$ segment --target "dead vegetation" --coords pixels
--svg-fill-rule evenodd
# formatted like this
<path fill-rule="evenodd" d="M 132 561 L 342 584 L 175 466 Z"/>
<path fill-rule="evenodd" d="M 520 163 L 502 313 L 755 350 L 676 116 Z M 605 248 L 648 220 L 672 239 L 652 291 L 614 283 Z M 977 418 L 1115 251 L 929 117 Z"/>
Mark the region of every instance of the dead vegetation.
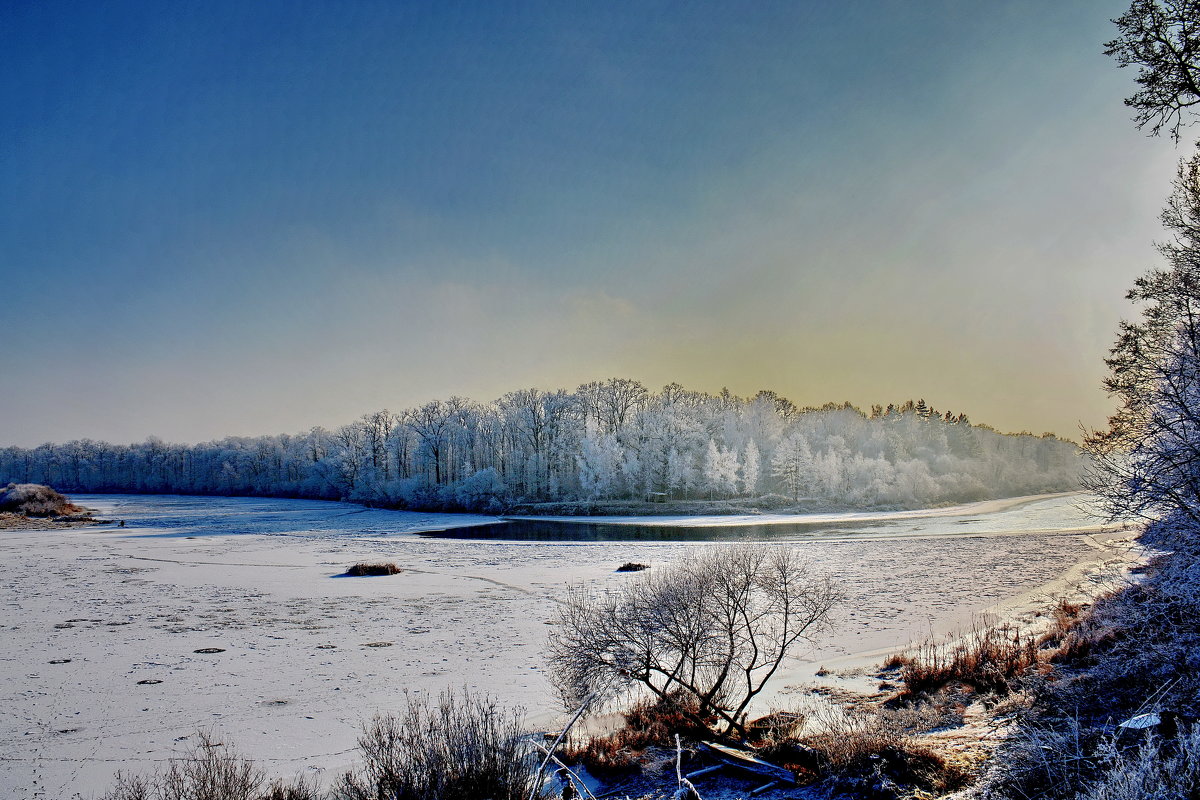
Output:
<path fill-rule="evenodd" d="M 924 706 L 919 713 L 910 708 L 892 709 L 876 705 L 846 709 L 830 701 L 811 718 L 797 712 L 777 711 L 747 723 L 748 737 L 739 747 L 747 755 L 789 772 L 798 786 L 818 786 L 827 793 L 890 800 L 916 796 L 933 797 L 968 786 L 975 773 L 922 742 L 917 731 L 931 729 L 938 716 Z M 671 702 L 644 700 L 624 714 L 625 726 L 612 734 L 569 743 L 563 750 L 564 762 L 584 766 L 590 774 L 606 782 L 621 782 L 636 774 L 654 775 L 671 759 L 677 735 L 686 743 L 684 751 L 694 753 L 688 760 L 696 775 L 706 774 L 705 766 L 722 763 L 696 749 L 697 744 L 717 738 L 712 729 L 696 725 L 693 716 Z"/>
<path fill-rule="evenodd" d="M 1023 674 L 1040 659 L 1037 639 L 1017 626 L 1002 625 L 977 629 L 961 639 L 947 643 L 927 642 L 909 654 L 892 656 L 886 664 L 899 668 L 899 677 L 904 686 L 901 696 L 905 700 L 931 694 L 956 681 L 981 693 L 1006 694 L 1010 691 L 1010 681 Z"/>
<path fill-rule="evenodd" d="M 31 517 L 58 517 L 84 513 L 85 509 L 71 503 L 68 498 L 48 486 L 37 484 L 23 484 L 9 483 L 0 493 L 0 511 Z"/>
<path fill-rule="evenodd" d="M 1189 723 L 1200 709 L 1200 604 L 1195 581 L 1196 556 L 1188 542 L 1176 541 L 1174 552 L 1158 556 L 1143 571 L 1142 581 L 1099 599 L 1090 607 L 1061 609 L 1044 641 L 1046 655 L 1037 679 L 1028 681 L 1033 703 L 1019 716 L 1015 729 L 1002 745 L 983 783 L 985 798 L 1020 800 L 1035 796 L 1051 800 L 1192 797 L 1197 796 L 1200 752 L 1197 728 Z M 1120 725 L 1138 716 L 1151 721 L 1143 730 Z M 1164 534 L 1153 526 L 1144 539 Z"/>
<path fill-rule="evenodd" d="M 951 687 L 974 694 L 1004 697 L 1032 676 L 1044 676 L 1053 672 L 1053 664 L 1082 658 L 1097 642 L 1096 632 L 1081 626 L 1089 605 L 1062 600 L 1051 610 L 1048 628 L 1040 632 L 1009 623 L 976 628 L 963 637 L 947 642 L 927 641 L 913 650 L 890 655 L 881 666 L 881 677 L 895 677 L 904 685 L 896 701 L 907 702 L 937 694 Z"/>
<path fill-rule="evenodd" d="M 1099 780 L 1080 796 L 1080 800 L 1154 800 L 1170 798 L 1194 798 L 1200 795 L 1200 730 L 1193 730 L 1174 741 L 1153 736 L 1146 739 L 1138 746 L 1121 748 L 1110 743 L 1106 756 L 1108 769 Z"/>
<path fill-rule="evenodd" d="M 653 748 L 669 749 L 675 747 L 674 736 L 680 734 L 693 741 L 709 738 L 713 735 L 710 729 L 697 723 L 695 719 L 700 713 L 696 701 L 681 693 L 662 699 L 646 699 L 636 703 L 623 714 L 624 726 L 611 734 L 583 740 L 570 740 L 563 751 L 565 761 L 585 765 L 589 771 L 599 776 L 609 777 L 641 771 L 647 752 Z"/>
<path fill-rule="evenodd" d="M 379 576 L 394 575 L 402 572 L 401 568 L 392 562 L 381 562 L 377 563 L 358 563 L 348 568 L 344 575 L 352 577 Z"/>
<path fill-rule="evenodd" d="M 330 791 L 323 791 L 316 783 L 303 778 L 269 781 L 259 767 L 207 733 L 198 734 L 198 743 L 183 756 L 169 760 L 165 770 L 146 777 L 117 773 L 115 785 L 100 800 L 482 800 L 528 800 L 543 797 L 537 761 L 533 758 L 519 712 L 505 709 L 489 698 L 464 692 L 460 696 L 446 691 L 435 703 L 409 698 L 404 713 L 378 716 L 365 726 L 358 742 L 363 760 L 361 769 L 344 774 Z"/>
<path fill-rule="evenodd" d="M 118 772 L 114 787 L 102 796 L 102 800 L 319 800 L 321 795 L 316 784 L 299 777 L 290 782 L 280 780 L 268 781 L 264 773 L 250 760 L 242 757 L 232 748 L 216 740 L 209 733 L 199 733 L 197 743 L 183 756 L 169 760 L 165 771 L 149 776 L 133 776 Z"/>
<path fill-rule="evenodd" d="M 527 742 L 520 712 L 502 708 L 493 699 L 464 692 L 460 695 L 444 692 L 435 703 L 408 696 L 406 709 L 402 713 L 376 716 L 365 728 L 358 742 L 365 762 L 361 770 L 343 775 L 334 792 L 337 800 L 529 800 L 539 794 L 540 774 Z"/>
<path fill-rule="evenodd" d="M 821 781 L 833 792 L 851 793 L 854 797 L 899 798 L 919 793 L 925 796 L 936 796 L 968 786 L 974 776 L 918 739 L 911 727 L 911 718 L 906 714 L 882 707 L 868 708 L 861 707 L 849 711 L 831 704 L 820 711 L 811 726 L 812 732 L 800 738 L 799 742 L 817 756 L 818 772 L 812 777 Z"/>
<path fill-rule="evenodd" d="M 56 530 L 78 528 L 103 524 L 101 520 L 96 520 L 85 511 L 78 515 L 58 517 L 30 517 L 25 515 L 8 512 L 0 512 L 0 530 L 9 531 L 44 530 Z"/>

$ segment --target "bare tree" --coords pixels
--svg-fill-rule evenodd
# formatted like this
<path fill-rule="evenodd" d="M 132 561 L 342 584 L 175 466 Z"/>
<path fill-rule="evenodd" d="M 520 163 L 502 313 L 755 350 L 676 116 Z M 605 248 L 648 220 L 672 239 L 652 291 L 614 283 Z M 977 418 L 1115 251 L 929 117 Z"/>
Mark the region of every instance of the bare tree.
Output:
<path fill-rule="evenodd" d="M 665 700 L 681 695 L 697 704 L 692 719 L 702 724 L 715 717 L 723 734 L 746 735 L 746 709 L 799 644 L 829 626 L 831 612 L 842 597 L 828 577 L 814 575 L 792 547 L 757 544 L 740 544 L 702 549 L 661 570 L 640 574 L 617 591 L 601 592 L 580 587 L 570 590 L 549 643 L 552 677 L 566 704 L 575 705 L 592 691 L 610 699 L 639 688 Z"/>
<path fill-rule="evenodd" d="M 450 401 L 435 400 L 407 412 L 403 418 L 403 423 L 416 434 L 425 457 L 429 465 L 433 467 L 433 478 L 435 486 L 442 484 L 442 464 L 444 451 L 448 445 L 451 423 L 459 409 L 466 402 L 461 398 L 451 398 Z"/>
<path fill-rule="evenodd" d="M 547 392 L 532 388 L 508 393 L 497 401 L 497 405 L 503 414 L 512 443 L 511 453 L 521 455 L 528 472 L 522 476 L 525 490 L 536 497 L 544 496 L 549 489 L 553 446 L 576 416 L 575 402 L 565 391 Z"/>
<path fill-rule="evenodd" d="M 1186 110 L 1200 102 L 1200 0 L 1134 0 L 1124 15 L 1112 21 L 1119 27 L 1120 37 L 1106 43 L 1105 54 L 1115 58 L 1121 67 L 1136 65 L 1141 68 L 1136 80 L 1140 88 L 1124 101 L 1133 111 L 1138 129 L 1150 124 L 1153 135 L 1166 127 L 1177 142 Z"/>
<path fill-rule="evenodd" d="M 388 439 L 397 421 L 397 417 L 386 409 L 372 413 L 366 414 L 361 418 L 365 439 L 365 445 L 375 477 L 390 481 L 391 476 L 387 448 Z"/>
<path fill-rule="evenodd" d="M 643 384 L 635 380 L 614 377 L 603 381 L 589 382 L 578 387 L 576 393 L 586 415 L 595 419 L 603 432 L 611 434 L 626 424 L 634 412 L 642 408 L 649 399 L 649 392 Z"/>
<path fill-rule="evenodd" d="M 354 491 L 358 485 L 363 468 L 365 453 L 365 430 L 361 421 L 357 421 L 341 427 L 334 432 L 333 439 L 338 446 L 339 454 L 338 465 L 341 475 L 341 484 L 347 489 L 347 494 Z"/>

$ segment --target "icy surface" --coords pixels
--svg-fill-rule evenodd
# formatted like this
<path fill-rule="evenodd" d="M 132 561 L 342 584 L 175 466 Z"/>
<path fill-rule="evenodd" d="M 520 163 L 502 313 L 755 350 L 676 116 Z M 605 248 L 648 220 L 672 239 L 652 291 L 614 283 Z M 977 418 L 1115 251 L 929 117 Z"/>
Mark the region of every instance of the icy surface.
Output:
<path fill-rule="evenodd" d="M 698 545 L 672 542 L 521 542 L 428 539 L 417 532 L 496 521 L 492 518 L 369 510 L 349 504 L 263 499 L 80 495 L 72 499 L 128 526 L 61 531 L 0 532 L 4 647 L 0 654 L 0 797 L 88 797 L 105 789 L 115 769 L 150 770 L 210 727 L 281 776 L 306 771 L 330 777 L 350 764 L 360 721 L 403 704 L 403 692 L 435 693 L 447 687 L 471 687 L 527 708 L 534 722 L 549 726 L 559 713 L 544 673 L 543 644 L 558 596 L 573 582 L 612 586 L 633 578 L 613 570 L 631 559 L 661 567 Z M 803 548 L 815 567 L 837 576 L 849 596 L 837 632 L 817 644 L 781 681 L 771 702 L 785 698 L 822 663 L 954 629 L 989 607 L 1020 596 L 1045 600 L 1067 570 L 1114 556 L 1105 544 L 1126 535 L 1101 530 L 1079 510 L 1078 495 L 962 509 L 832 520 L 828 537 L 779 544 Z M 392 560 L 405 569 L 400 575 L 368 578 L 336 577 L 361 560 Z"/>
<path fill-rule="evenodd" d="M 636 528 L 670 537 L 670 529 L 685 529 L 696 538 L 726 539 L 730 530 L 742 537 L 767 541 L 796 541 L 877 538 L 898 538 L 1045 533 L 1096 533 L 1110 530 L 1088 514 L 1089 497 L 1077 492 L 988 501 L 942 508 L 906 511 L 699 516 L 614 516 L 508 517 L 518 529 L 526 523 L 545 528 L 552 524 L 560 529 L 563 538 L 572 538 L 572 526 L 598 528 L 605 532 L 605 538 L 621 538 L 621 528 Z M 505 527 L 487 529 L 494 538 L 505 538 Z M 454 529 L 455 535 L 471 536 L 471 529 Z"/>

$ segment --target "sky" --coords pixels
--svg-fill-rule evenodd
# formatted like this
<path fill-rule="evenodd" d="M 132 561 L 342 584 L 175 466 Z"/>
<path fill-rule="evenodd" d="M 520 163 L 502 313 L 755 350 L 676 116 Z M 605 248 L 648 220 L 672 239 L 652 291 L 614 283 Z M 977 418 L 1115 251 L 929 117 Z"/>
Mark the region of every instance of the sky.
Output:
<path fill-rule="evenodd" d="M 849 400 L 859 406 L 918 398 L 1000 428 L 1079 437 L 1080 427 L 1100 427 L 1113 406 L 1099 386 L 1118 321 L 1135 313 L 1123 293 L 1155 260 L 1160 214 L 1177 161 L 1192 148 L 1136 130 L 1123 103 L 1135 78 L 1101 52 L 1127 2 L 618 2 L 73 2 L 7 0 L 0 11 L 0 447 L 87 438 L 131 443 L 153 435 L 181 442 L 339 426 L 380 407 L 395 411 L 454 394 L 484 401 L 523 387 L 564 388 L 612 376 L 746 395 L 770 388 L 804 406 Z"/>

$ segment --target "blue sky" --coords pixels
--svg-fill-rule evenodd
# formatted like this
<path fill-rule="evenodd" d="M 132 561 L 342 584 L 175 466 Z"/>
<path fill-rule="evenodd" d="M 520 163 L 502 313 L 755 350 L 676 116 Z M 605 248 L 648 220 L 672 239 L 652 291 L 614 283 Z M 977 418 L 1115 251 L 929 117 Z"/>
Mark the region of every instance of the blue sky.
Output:
<path fill-rule="evenodd" d="M 0 14 L 0 278 L 5 301 L 0 307 L 0 445 L 78 438 L 195 440 L 339 425 L 377 407 L 396 409 L 453 393 L 485 400 L 528 385 L 554 388 L 612 375 L 745 394 L 771 387 L 802 404 L 847 400 L 864 405 L 919 396 L 1003 428 L 1077 434 L 1077 424 L 1101 425 L 1109 406 L 1098 385 L 1128 284 L 1153 261 L 1158 215 L 1180 149 L 1134 130 L 1121 103 L 1133 80 L 1101 53 L 1124 2 L 626 3 L 6 3 Z"/>

